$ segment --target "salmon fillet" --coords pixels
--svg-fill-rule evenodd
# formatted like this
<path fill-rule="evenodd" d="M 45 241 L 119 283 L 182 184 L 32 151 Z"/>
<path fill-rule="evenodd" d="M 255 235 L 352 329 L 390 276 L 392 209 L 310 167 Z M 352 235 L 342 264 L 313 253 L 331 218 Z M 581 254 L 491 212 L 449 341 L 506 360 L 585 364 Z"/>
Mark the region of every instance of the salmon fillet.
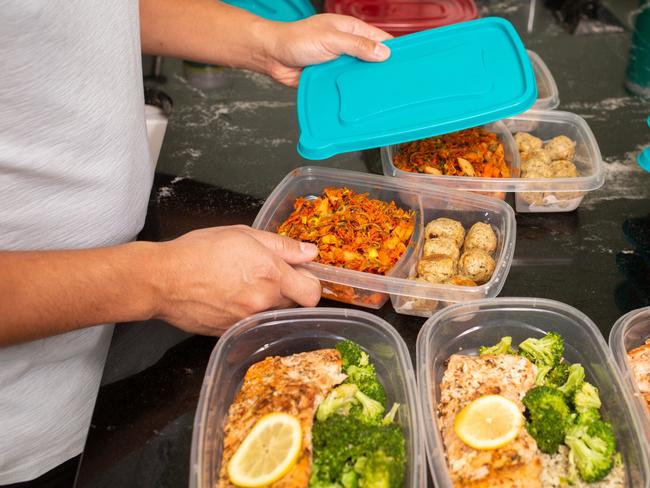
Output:
<path fill-rule="evenodd" d="M 313 419 L 317 408 L 333 387 L 341 383 L 347 377 L 342 372 L 342 366 L 339 353 L 334 349 L 325 349 L 282 357 L 269 357 L 251 366 L 246 373 L 242 386 L 229 410 L 227 422 L 224 431 L 224 445 L 218 484 L 217 488 L 231 488 L 236 487 L 228 480 L 227 465 L 232 456 L 260 418 L 270 413 L 277 412 L 288 413 L 299 419 L 303 434 L 302 451 L 294 467 L 283 478 L 268 486 L 274 488 L 298 488 L 307 487 L 311 476 L 312 452 L 312 429 Z"/>
<path fill-rule="evenodd" d="M 633 375 L 640 392 L 645 400 L 649 413 L 650 411 L 650 339 L 648 339 L 645 344 L 628 352 L 628 356 L 630 363 Z"/>
<path fill-rule="evenodd" d="M 534 386 L 536 368 L 532 363 L 523 357 L 512 355 L 488 355 L 479 357 L 460 355 L 451 355 L 440 386 L 441 398 L 437 411 L 452 481 L 456 487 L 522 487 L 533 488 L 540 487 L 541 461 L 535 440 L 522 428 L 518 437 L 504 447 L 493 450 L 476 450 L 463 443 L 454 432 L 454 421 L 460 410 L 472 401 L 484 395 L 499 394 L 513 401 L 524 411 L 522 400 L 526 392 Z"/>

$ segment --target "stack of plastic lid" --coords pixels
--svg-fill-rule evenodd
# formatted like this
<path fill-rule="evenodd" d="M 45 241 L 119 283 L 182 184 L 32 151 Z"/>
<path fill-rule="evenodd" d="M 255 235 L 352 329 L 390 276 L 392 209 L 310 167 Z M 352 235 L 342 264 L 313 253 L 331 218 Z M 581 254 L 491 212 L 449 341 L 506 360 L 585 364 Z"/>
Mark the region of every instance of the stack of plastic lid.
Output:
<path fill-rule="evenodd" d="M 316 12 L 313 6 L 309 0 L 224 0 L 225 3 L 247 10 L 257 15 L 271 20 L 288 22 L 300 20 L 315 14 Z"/>
<path fill-rule="evenodd" d="M 326 0 L 324 8 L 327 12 L 354 16 L 397 36 L 474 19 L 478 17 L 477 8 L 473 0 Z"/>

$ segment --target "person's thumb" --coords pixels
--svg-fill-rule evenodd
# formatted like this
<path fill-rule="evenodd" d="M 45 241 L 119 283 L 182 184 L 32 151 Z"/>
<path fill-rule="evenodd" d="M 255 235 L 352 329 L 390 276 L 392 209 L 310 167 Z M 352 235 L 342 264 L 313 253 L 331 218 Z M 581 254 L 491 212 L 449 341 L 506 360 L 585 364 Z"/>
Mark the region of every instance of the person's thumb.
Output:
<path fill-rule="evenodd" d="M 390 55 L 390 49 L 385 45 L 381 43 L 362 36 L 342 32 L 338 32 L 328 40 L 327 48 L 339 55 L 346 54 L 366 61 L 375 62 L 385 61 Z"/>
<path fill-rule="evenodd" d="M 279 256 L 285 261 L 290 264 L 298 264 L 312 261 L 318 254 L 318 249 L 316 245 L 309 243 L 296 240 L 283 236 L 269 232 L 250 229 L 250 233 L 258 242 Z"/>

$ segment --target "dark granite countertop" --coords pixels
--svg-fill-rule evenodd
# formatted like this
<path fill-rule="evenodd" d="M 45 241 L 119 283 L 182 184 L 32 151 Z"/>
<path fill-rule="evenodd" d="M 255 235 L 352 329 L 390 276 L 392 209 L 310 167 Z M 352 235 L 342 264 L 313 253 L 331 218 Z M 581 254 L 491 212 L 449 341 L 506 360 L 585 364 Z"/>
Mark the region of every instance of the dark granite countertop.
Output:
<path fill-rule="evenodd" d="M 640 247 L 650 250 L 650 175 L 639 169 L 634 160 L 640 148 L 650 143 L 650 131 L 644 121 L 650 113 L 650 102 L 630 95 L 623 87 L 630 42 L 630 29 L 571 35 L 564 31 L 539 0 L 532 32 L 527 31 L 529 3 L 518 0 L 480 1 L 482 15 L 501 15 L 514 22 L 529 49 L 536 51 L 548 65 L 558 84 L 561 101 L 559 109 L 574 112 L 585 118 L 596 135 L 605 163 L 606 184 L 600 190 L 590 193 L 577 211 L 563 214 L 517 214 L 517 245 L 513 264 L 501 296 L 534 296 L 559 300 L 580 309 L 595 322 L 606 338 L 616 318 L 634 308 L 650 304 L 650 279 Z M 223 87 L 203 90 L 189 84 L 180 61 L 165 60 L 163 70 L 168 82 L 159 86 L 173 98 L 174 108 L 160 156 L 144 238 L 156 240 L 170 239 L 195 228 L 239 223 L 250 224 L 273 187 L 293 168 L 314 164 L 301 158 L 295 150 L 298 135 L 295 111 L 295 91 L 277 85 L 262 75 L 230 70 L 221 71 Z M 163 323 L 117 325 L 77 482 L 77 487 L 187 487 L 193 420 L 205 368 L 217 339 L 186 335 Z M 317 163 L 324 166 L 382 173 L 378 150 L 345 154 Z M 414 356 L 416 336 L 425 319 L 396 314 L 389 303 L 376 313 L 398 328 Z M 610 2 L 613 11 L 625 26 L 627 15 L 638 2 L 631 0 Z M 323 300 L 322 305 L 342 306 Z"/>

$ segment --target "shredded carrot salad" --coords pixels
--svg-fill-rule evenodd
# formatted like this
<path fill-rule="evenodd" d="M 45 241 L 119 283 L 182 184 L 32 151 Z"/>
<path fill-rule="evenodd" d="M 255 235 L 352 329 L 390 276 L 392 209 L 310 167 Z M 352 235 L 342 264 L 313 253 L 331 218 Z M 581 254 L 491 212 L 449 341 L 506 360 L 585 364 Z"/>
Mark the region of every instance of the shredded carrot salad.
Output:
<path fill-rule="evenodd" d="M 510 177 L 510 171 L 505 160 L 503 144 L 498 140 L 497 135 L 482 128 L 473 128 L 403 144 L 398 152 L 394 157 L 394 163 L 396 167 L 404 171 L 441 175 L 495 177 Z"/>
<path fill-rule="evenodd" d="M 323 196 L 310 200 L 300 197 L 295 200 L 293 213 L 278 228 L 278 233 L 295 239 L 316 244 L 320 250 L 316 262 L 377 274 L 385 274 L 401 257 L 414 230 L 415 211 L 401 209 L 393 202 L 387 203 L 379 200 L 369 199 L 367 193 L 359 194 L 347 188 L 325 188 Z"/>

